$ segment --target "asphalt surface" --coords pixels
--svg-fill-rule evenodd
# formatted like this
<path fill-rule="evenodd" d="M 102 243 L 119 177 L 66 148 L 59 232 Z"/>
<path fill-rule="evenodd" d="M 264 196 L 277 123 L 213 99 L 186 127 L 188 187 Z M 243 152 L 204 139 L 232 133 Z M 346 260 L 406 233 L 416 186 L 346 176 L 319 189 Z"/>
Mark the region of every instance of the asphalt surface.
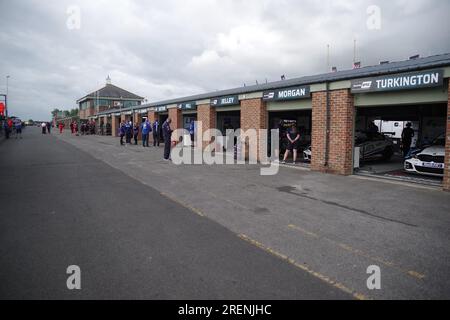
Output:
<path fill-rule="evenodd" d="M 99 136 L 75 136 L 65 133 L 57 138 L 68 143 L 119 170 L 128 176 L 159 191 L 239 235 L 245 235 L 247 241 L 255 247 L 263 247 L 278 257 L 289 257 L 289 262 L 332 286 L 355 293 L 354 296 L 370 299 L 450 299 L 450 194 L 434 187 L 388 180 L 354 176 L 345 177 L 314 172 L 303 168 L 282 167 L 275 176 L 261 176 L 259 165 L 178 165 L 162 161 L 162 148 L 144 148 L 140 146 L 120 147 L 118 138 Z M 381 268 L 381 290 L 370 290 L 367 286 L 367 268 L 374 265 Z"/>
<path fill-rule="evenodd" d="M 352 299 L 352 295 L 339 289 L 278 257 L 242 239 L 225 227 L 188 209 L 164 196 L 157 190 L 146 185 L 52 135 L 41 135 L 38 128 L 26 128 L 22 139 L 0 142 L 0 299 Z M 78 265 L 81 269 L 81 290 L 68 290 L 66 284 L 67 277 L 66 270 L 69 265 Z"/>

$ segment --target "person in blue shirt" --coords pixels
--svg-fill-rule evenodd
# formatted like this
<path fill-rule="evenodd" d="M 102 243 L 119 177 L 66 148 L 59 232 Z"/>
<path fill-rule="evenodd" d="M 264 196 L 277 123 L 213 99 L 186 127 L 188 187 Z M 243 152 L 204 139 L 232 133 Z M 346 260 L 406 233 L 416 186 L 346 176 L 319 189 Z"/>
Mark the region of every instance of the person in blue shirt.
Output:
<path fill-rule="evenodd" d="M 150 122 L 147 118 L 142 124 L 141 126 L 142 138 L 143 147 L 149 147 L 149 134 L 152 130 L 152 127 Z"/>
<path fill-rule="evenodd" d="M 189 132 L 191 140 L 191 146 L 194 147 L 195 133 L 195 121 L 193 120 L 191 120 L 189 128 Z"/>
<path fill-rule="evenodd" d="M 16 119 L 14 123 L 15 130 L 16 134 L 16 140 L 20 134 L 20 139 L 22 139 L 22 121 L 18 119 Z"/>
<path fill-rule="evenodd" d="M 164 123 L 162 126 L 162 128 L 164 139 L 164 160 L 168 161 L 169 159 L 170 161 L 171 141 L 171 136 L 173 131 L 170 126 L 171 122 L 171 120 L 169 117 Z"/>
<path fill-rule="evenodd" d="M 160 125 L 158 120 L 155 120 L 154 124 L 153 122 L 153 129 L 152 127 L 153 135 L 153 143 L 154 147 L 158 146 L 159 148 L 160 142 Z"/>
<path fill-rule="evenodd" d="M 122 121 L 119 126 L 119 130 L 120 142 L 121 145 L 124 145 L 123 138 L 124 137 L 126 133 L 125 127 L 125 123 L 126 122 Z"/>

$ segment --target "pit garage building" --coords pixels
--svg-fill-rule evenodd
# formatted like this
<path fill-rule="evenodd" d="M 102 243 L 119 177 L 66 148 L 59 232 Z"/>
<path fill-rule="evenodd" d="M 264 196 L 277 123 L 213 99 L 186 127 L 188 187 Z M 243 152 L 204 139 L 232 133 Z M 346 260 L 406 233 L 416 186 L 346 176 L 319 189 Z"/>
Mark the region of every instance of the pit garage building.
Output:
<path fill-rule="evenodd" d="M 399 134 L 406 123 L 411 123 L 415 132 L 414 145 L 432 140 L 440 135 L 445 137 L 445 158 L 444 177 L 439 179 L 438 183 L 446 190 L 450 190 L 450 122 L 449 97 L 450 53 L 398 62 L 385 62 L 378 65 L 342 71 L 220 91 L 176 99 L 170 99 L 129 108 L 103 111 L 96 114 L 98 119 L 111 122 L 113 135 L 117 133 L 119 122 L 127 119 L 140 122 L 144 118 L 163 121 L 170 116 L 173 128 L 185 128 L 191 120 L 202 121 L 203 131 L 212 128 L 223 130 L 230 128 L 253 129 L 264 129 L 282 128 L 296 125 L 302 136 L 302 148 L 311 145 L 311 170 L 342 175 L 365 174 L 395 178 L 410 178 L 403 170 L 404 161 L 399 152 Z M 372 123 L 392 141 L 393 155 L 388 160 L 366 161 L 365 157 L 369 147 L 360 147 L 356 138 L 360 132 L 365 132 Z"/>

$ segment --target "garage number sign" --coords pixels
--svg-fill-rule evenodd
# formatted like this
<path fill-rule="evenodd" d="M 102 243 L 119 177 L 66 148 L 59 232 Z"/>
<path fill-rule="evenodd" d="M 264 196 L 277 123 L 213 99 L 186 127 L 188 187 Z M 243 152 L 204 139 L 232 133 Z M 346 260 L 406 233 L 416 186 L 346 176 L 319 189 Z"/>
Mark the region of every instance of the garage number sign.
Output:
<path fill-rule="evenodd" d="M 211 99 L 210 104 L 215 107 L 226 106 L 240 105 L 239 97 L 236 95 L 232 96 L 229 96 Z"/>
<path fill-rule="evenodd" d="M 375 92 L 404 90 L 424 88 L 438 87 L 443 85 L 443 78 L 444 74 L 443 70 L 432 70 L 430 71 L 426 71 L 393 75 L 355 80 L 351 82 L 351 92 L 354 93 Z"/>
<path fill-rule="evenodd" d="M 310 86 L 304 86 L 300 87 L 294 87 L 275 90 L 263 92 L 263 100 L 266 101 L 276 101 L 291 100 L 295 100 L 307 98 L 310 98 L 311 95 L 310 90 Z"/>
<path fill-rule="evenodd" d="M 167 106 L 159 106 L 155 108 L 155 112 L 166 112 L 167 110 Z"/>
<path fill-rule="evenodd" d="M 182 110 L 195 110 L 197 109 L 196 102 L 189 102 L 185 103 L 182 103 L 178 105 L 178 108 Z"/>

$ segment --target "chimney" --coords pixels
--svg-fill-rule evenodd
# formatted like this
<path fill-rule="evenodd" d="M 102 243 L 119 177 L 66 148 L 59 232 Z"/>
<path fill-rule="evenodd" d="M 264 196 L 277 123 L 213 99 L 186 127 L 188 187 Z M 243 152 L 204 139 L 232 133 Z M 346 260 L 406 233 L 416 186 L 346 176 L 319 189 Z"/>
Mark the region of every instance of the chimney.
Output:
<path fill-rule="evenodd" d="M 332 68 L 332 72 L 337 72 L 338 70 L 336 66 L 333 66 Z"/>

